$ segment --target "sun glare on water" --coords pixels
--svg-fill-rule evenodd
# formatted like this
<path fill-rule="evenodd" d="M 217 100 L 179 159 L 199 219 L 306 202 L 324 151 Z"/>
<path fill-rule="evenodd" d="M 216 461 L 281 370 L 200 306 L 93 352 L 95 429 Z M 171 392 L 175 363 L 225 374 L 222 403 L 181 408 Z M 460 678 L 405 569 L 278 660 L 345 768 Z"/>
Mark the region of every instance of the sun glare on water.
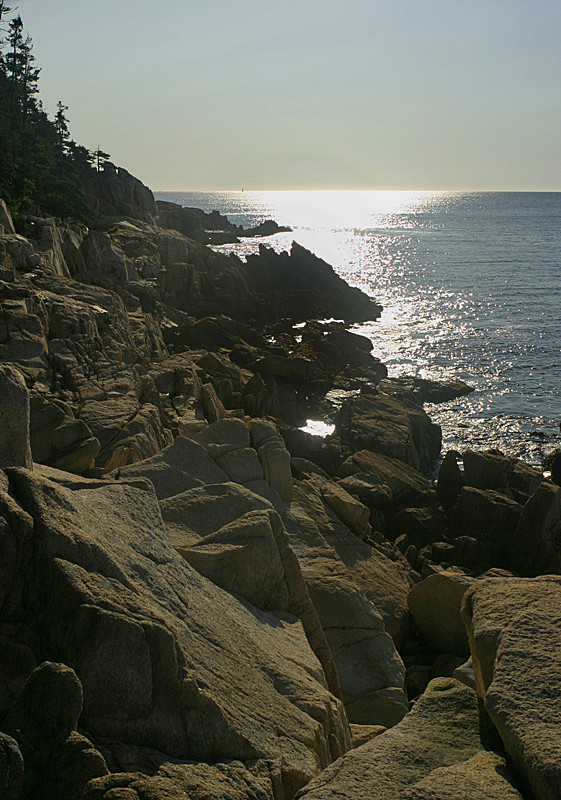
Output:
<path fill-rule="evenodd" d="M 385 217 L 405 212 L 417 207 L 436 194 L 432 192 L 411 191 L 312 190 L 308 191 L 264 191 L 252 193 L 257 201 L 268 207 L 276 220 L 285 224 L 294 226 L 296 219 L 299 227 L 321 229 L 338 229 L 352 227 L 384 227 Z"/>

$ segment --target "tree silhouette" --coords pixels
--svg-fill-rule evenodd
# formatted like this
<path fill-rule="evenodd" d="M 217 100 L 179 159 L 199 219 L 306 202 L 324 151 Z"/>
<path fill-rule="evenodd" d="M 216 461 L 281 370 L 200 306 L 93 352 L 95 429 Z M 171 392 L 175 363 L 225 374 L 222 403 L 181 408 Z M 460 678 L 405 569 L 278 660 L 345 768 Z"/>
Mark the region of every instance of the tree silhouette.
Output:
<path fill-rule="evenodd" d="M 41 68 L 37 66 L 31 37 L 27 35 L 20 15 L 14 16 L 15 9 L 8 5 L 8 0 L 0 0 L 0 74 L 0 197 L 9 202 L 16 219 L 30 210 L 36 213 L 40 210 L 61 217 L 69 217 L 88 222 L 91 216 L 82 188 L 85 177 L 94 173 L 94 169 L 101 170 L 109 155 L 100 150 L 94 155 L 71 139 L 67 114 L 68 108 L 62 101 L 58 102 L 54 120 L 49 119 L 38 96 Z"/>
<path fill-rule="evenodd" d="M 100 149 L 98 144 L 97 148 L 92 154 L 97 172 L 100 172 L 103 166 L 108 162 L 110 158 L 110 154 L 106 153 Z"/>

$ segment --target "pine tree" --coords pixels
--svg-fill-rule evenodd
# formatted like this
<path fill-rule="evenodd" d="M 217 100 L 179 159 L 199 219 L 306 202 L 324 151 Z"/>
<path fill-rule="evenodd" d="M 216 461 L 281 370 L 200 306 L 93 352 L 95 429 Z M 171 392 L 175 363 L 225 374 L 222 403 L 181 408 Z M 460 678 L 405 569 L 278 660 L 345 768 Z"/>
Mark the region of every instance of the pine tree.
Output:
<path fill-rule="evenodd" d="M 100 149 L 98 144 L 97 149 L 92 154 L 97 172 L 100 172 L 105 163 L 109 162 L 110 154 L 106 153 Z"/>
<path fill-rule="evenodd" d="M 71 140 L 67 115 L 68 107 L 59 100 L 54 120 L 49 119 L 38 97 L 40 69 L 36 64 L 31 37 L 26 35 L 21 17 L 14 15 L 14 9 L 7 5 L 8 0 L 0 0 L 0 36 L 4 35 L 4 41 L 0 40 L 0 196 L 10 204 L 15 215 L 41 211 L 61 217 L 70 217 L 87 222 L 91 215 L 86 203 L 82 185 L 84 176 L 92 173 L 95 165 L 100 169 L 109 156 L 101 150 L 95 155 Z"/>
<path fill-rule="evenodd" d="M 70 136 L 69 134 L 68 119 L 65 114 L 69 107 L 65 105 L 59 100 L 57 104 L 57 112 L 55 116 L 55 128 L 60 159 L 62 159 L 66 153 Z"/>
<path fill-rule="evenodd" d="M 23 43 L 23 23 L 19 15 L 10 21 L 7 42 L 10 48 L 5 57 L 6 70 L 10 84 L 10 108 L 13 113 L 17 102 L 17 94 L 18 86 L 21 76 L 21 70 L 22 66 L 21 61 L 20 50 Z"/>

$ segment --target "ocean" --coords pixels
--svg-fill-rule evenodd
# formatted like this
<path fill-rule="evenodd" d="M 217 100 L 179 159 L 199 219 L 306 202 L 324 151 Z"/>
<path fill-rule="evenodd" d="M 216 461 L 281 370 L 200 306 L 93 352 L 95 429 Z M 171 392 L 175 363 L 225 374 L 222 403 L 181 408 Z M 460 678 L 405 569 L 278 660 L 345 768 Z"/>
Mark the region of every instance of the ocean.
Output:
<path fill-rule="evenodd" d="M 382 317 L 374 323 L 353 326 L 372 340 L 375 354 L 387 365 L 390 376 L 410 375 L 433 379 L 460 378 L 476 388 L 472 394 L 448 403 L 424 407 L 443 430 L 443 450 L 492 447 L 539 465 L 544 455 L 560 443 L 561 389 L 561 193 L 495 192 L 292 191 L 276 192 L 157 192 L 156 198 L 226 214 L 232 222 L 249 227 L 269 218 L 292 228 L 292 232 L 214 248 L 243 256 L 256 251 L 260 242 L 279 250 L 288 249 L 294 239 L 330 263 L 350 284 L 360 287 L 384 306 Z"/>

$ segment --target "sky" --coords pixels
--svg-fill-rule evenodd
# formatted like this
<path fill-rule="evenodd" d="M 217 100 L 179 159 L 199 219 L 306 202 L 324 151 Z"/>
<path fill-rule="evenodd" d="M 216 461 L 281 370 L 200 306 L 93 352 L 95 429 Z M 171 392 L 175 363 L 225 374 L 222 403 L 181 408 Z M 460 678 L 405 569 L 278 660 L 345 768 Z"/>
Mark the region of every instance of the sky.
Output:
<path fill-rule="evenodd" d="M 72 138 L 93 150 L 98 146 L 154 190 L 409 189 L 446 190 L 561 190 L 561 2 L 553 0 L 157 0 L 18 0 L 18 8 L 33 44 L 41 75 L 41 96 L 47 111 L 53 116 L 59 99 L 67 104 Z"/>

